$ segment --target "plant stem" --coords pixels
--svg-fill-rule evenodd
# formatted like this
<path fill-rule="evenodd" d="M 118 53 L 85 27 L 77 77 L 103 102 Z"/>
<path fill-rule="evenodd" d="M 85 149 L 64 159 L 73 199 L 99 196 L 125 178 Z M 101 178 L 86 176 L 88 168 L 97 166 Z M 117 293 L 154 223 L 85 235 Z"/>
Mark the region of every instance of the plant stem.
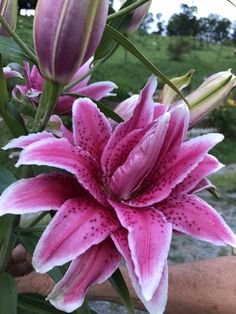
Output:
<path fill-rule="evenodd" d="M 36 132 L 40 132 L 44 130 L 50 118 L 53 113 L 58 100 L 61 92 L 62 88 L 59 84 L 46 80 L 45 79 L 43 91 L 41 95 L 40 101 L 35 118 L 33 125 L 33 131 Z"/>
<path fill-rule="evenodd" d="M 143 4 L 149 1 L 150 0 L 139 0 L 134 3 L 128 6 L 123 9 L 119 10 L 119 11 L 112 14 L 108 15 L 107 20 L 107 22 L 109 22 L 114 19 L 120 16 L 125 15 L 132 12 L 137 8 Z"/>
<path fill-rule="evenodd" d="M 104 60 L 101 60 L 99 61 L 93 66 L 84 74 L 76 80 L 74 81 L 73 81 L 67 85 L 63 88 L 63 92 L 65 92 L 69 90 L 78 84 L 94 72 L 103 61 Z"/>
<path fill-rule="evenodd" d="M 37 58 L 34 54 L 26 45 L 16 33 L 11 27 L 2 15 L 0 15 L 0 22 L 3 27 L 11 36 L 17 44 L 21 47 L 23 51 L 27 54 L 34 64 L 36 64 L 38 63 Z"/>

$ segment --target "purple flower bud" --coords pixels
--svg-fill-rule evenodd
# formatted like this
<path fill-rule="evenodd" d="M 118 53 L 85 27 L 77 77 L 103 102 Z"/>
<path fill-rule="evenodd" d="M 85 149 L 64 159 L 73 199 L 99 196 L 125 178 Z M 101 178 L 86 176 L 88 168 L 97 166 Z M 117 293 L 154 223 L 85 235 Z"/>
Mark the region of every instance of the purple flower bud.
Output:
<path fill-rule="evenodd" d="M 138 29 L 141 23 L 145 17 L 146 16 L 151 4 L 152 0 L 151 0 L 149 1 L 148 1 L 135 10 L 132 17 L 130 22 L 126 31 L 126 34 L 129 35 L 134 32 Z"/>
<path fill-rule="evenodd" d="M 105 25 L 108 11 L 109 1 L 105 0 L 39 0 L 37 5 L 34 23 L 34 41 L 36 53 L 38 58 L 41 70 L 45 78 L 63 85 L 67 84 L 79 66 L 86 62 L 94 53 L 101 40 Z"/>
<path fill-rule="evenodd" d="M 15 30 L 17 19 L 18 0 L 0 0 L 0 13 L 5 19 L 11 27 Z M 9 37 L 10 36 L 8 32 L 1 26 L 0 27 L 0 35 Z"/>

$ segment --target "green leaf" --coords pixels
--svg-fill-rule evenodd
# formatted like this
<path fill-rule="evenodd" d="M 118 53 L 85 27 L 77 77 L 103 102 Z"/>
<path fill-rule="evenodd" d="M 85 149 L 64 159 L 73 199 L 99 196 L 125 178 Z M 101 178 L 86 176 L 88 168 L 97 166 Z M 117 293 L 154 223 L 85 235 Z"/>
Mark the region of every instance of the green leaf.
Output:
<path fill-rule="evenodd" d="M 27 311 L 30 314 L 60 314 L 65 312 L 60 311 L 55 308 L 47 301 L 42 297 L 38 295 L 30 294 L 32 295 L 19 295 L 18 300 L 18 307 L 19 309 Z M 9 312 L 4 313 L 5 314 Z"/>
<path fill-rule="evenodd" d="M 96 51 L 95 56 L 95 60 L 100 60 L 106 58 L 107 58 L 113 54 L 118 47 L 118 43 L 114 40 L 112 40 L 104 35 L 99 46 Z M 122 15 L 115 18 L 110 21 L 109 24 L 112 27 L 122 33 L 126 30 L 129 23 L 131 19 L 131 15 L 129 14 L 125 14 L 127 15 Z M 127 7 L 135 3 L 137 1 L 135 0 L 127 0 L 122 6 L 120 10 L 122 10 Z"/>
<path fill-rule="evenodd" d="M 0 273 L 0 314 L 17 314 L 17 292 L 16 285 L 15 281 L 13 277 L 6 273 L 2 273 L 1 275 Z"/>
<path fill-rule="evenodd" d="M 16 179 L 12 173 L 8 170 L 5 168 L 1 166 L 0 167 L 0 194 L 10 185 L 16 181 Z"/>
<path fill-rule="evenodd" d="M 13 39 L 4 36 L 0 36 L 0 54 L 10 57 L 12 61 L 13 60 L 22 61 L 27 60 L 31 61 L 31 60 L 28 56 Z"/>
<path fill-rule="evenodd" d="M 5 215 L 1 217 L 0 218 L 0 273 L 4 271 L 6 267 L 8 260 L 10 254 L 14 246 L 15 240 L 14 230 L 17 220 L 18 222 L 18 217 L 13 215 Z"/>
<path fill-rule="evenodd" d="M 169 86 L 184 100 L 187 105 L 188 103 L 184 96 L 174 84 L 159 70 L 142 54 L 142 52 L 137 49 L 133 43 L 119 32 L 112 27 L 108 25 L 107 24 L 105 30 L 104 35 L 114 40 L 121 45 L 126 49 L 140 61 L 142 62 L 144 66 L 148 69 L 156 76 L 160 78 L 163 82 Z"/>
<path fill-rule="evenodd" d="M 118 269 L 109 279 L 113 287 L 119 295 L 123 303 L 126 307 L 127 311 L 128 314 L 133 314 L 135 313 L 133 304 L 130 296 L 129 291 L 126 284 L 124 279 L 123 278 L 121 271 Z"/>

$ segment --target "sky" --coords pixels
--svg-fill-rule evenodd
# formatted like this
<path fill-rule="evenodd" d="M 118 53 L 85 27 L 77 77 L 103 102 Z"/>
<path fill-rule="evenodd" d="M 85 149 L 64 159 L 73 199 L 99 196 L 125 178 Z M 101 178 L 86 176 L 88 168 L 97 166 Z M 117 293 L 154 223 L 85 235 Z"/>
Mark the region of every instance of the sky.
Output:
<path fill-rule="evenodd" d="M 198 10 L 197 17 L 207 17 L 210 13 L 218 14 L 231 20 L 232 22 L 236 20 L 236 8 L 226 0 L 152 0 L 152 4 L 150 10 L 154 15 L 154 16 L 158 13 L 162 13 L 163 19 L 167 22 L 171 15 L 180 11 L 180 3 L 184 3 L 190 6 L 193 5 L 197 6 Z M 114 0 L 115 8 L 119 8 L 120 1 L 118 0 Z M 231 1 L 236 4 L 236 0 Z"/>

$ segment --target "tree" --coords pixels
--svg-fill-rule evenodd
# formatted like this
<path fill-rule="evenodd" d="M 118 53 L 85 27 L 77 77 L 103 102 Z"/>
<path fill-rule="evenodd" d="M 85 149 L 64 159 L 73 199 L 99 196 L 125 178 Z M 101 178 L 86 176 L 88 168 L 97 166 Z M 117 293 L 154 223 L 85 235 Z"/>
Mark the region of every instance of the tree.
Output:
<path fill-rule="evenodd" d="M 19 10 L 22 9 L 34 9 L 36 7 L 37 1 L 38 0 L 19 0 L 18 4 Z"/>
<path fill-rule="evenodd" d="M 151 25 L 154 21 L 153 14 L 149 12 L 144 19 L 140 25 L 139 30 L 140 28 L 141 32 L 147 32 L 151 29 Z"/>
<path fill-rule="evenodd" d="M 156 15 L 157 23 L 157 29 L 156 34 L 159 35 L 163 35 L 163 34 L 165 30 L 165 24 L 164 26 L 165 21 L 162 19 L 162 15 L 163 14 L 159 13 Z"/>
<path fill-rule="evenodd" d="M 195 15 L 193 14 L 197 13 L 197 7 L 195 6 L 189 6 L 186 4 L 181 4 L 181 8 L 182 12 L 181 13 L 172 15 L 168 23 L 167 27 L 167 31 L 168 35 L 173 36 L 193 36 L 195 37 L 198 33 L 199 28 L 198 21 Z"/>

